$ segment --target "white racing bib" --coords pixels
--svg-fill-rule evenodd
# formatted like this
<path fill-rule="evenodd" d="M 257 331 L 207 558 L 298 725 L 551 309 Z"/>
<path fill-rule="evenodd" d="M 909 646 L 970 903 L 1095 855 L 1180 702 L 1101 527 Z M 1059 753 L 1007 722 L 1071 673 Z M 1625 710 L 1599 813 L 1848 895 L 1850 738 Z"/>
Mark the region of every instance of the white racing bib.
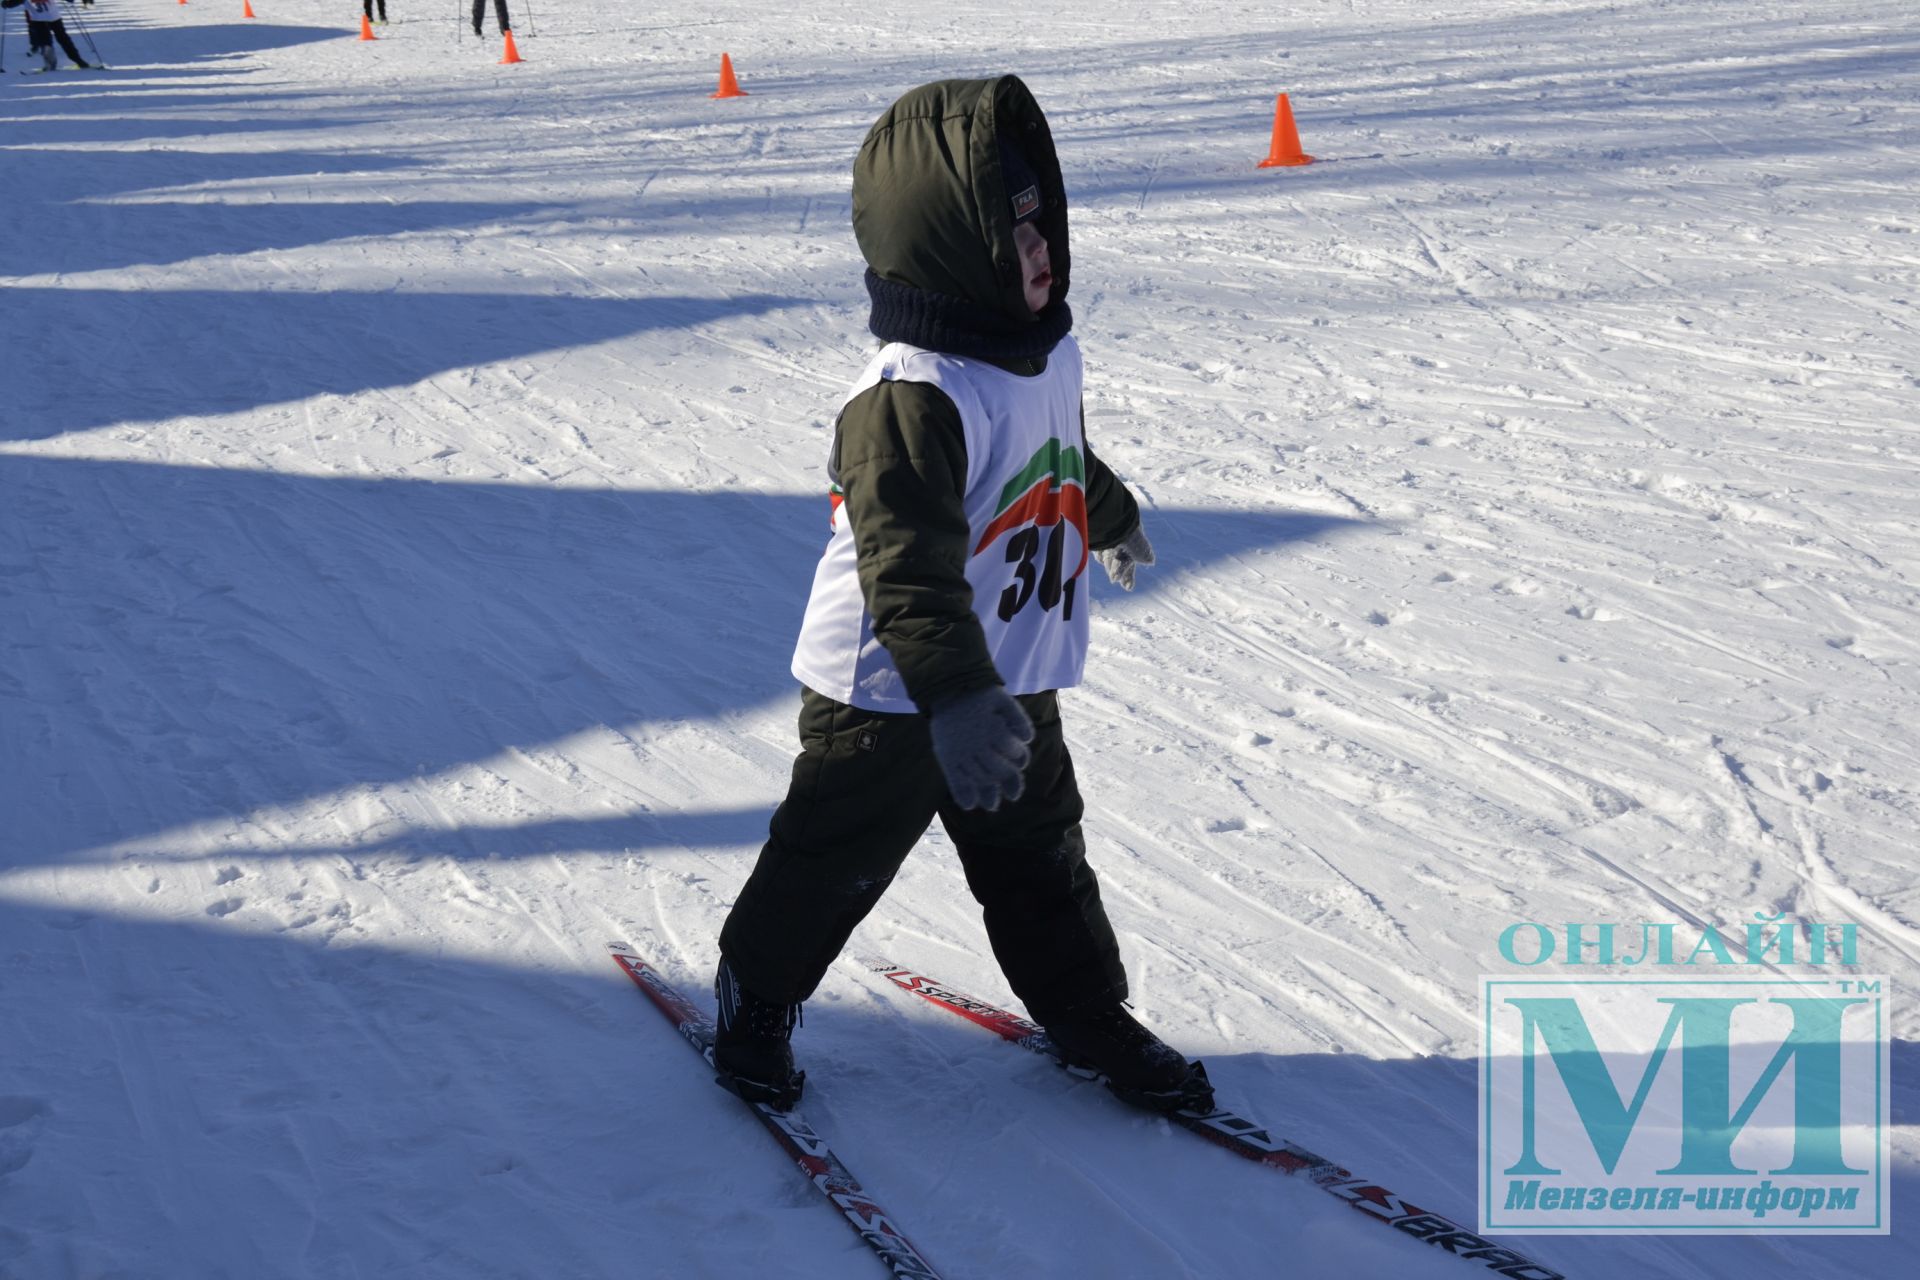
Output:
<path fill-rule="evenodd" d="M 963 507 L 970 528 L 967 576 L 990 654 L 1008 690 L 1019 695 L 1069 687 L 1081 681 L 1089 635 L 1088 546 L 1084 443 L 1080 416 L 1083 370 L 1078 344 L 1068 336 L 1053 349 L 1043 374 L 1025 378 L 980 361 L 895 343 L 880 350 L 847 397 L 848 401 L 883 380 L 925 383 L 939 388 L 957 406 L 965 433 L 967 473 Z M 835 502 L 830 543 L 818 564 L 792 667 L 795 677 L 819 694 L 868 710 L 911 713 L 916 709 L 890 656 L 875 637 L 858 581 L 853 532 L 845 505 Z"/>

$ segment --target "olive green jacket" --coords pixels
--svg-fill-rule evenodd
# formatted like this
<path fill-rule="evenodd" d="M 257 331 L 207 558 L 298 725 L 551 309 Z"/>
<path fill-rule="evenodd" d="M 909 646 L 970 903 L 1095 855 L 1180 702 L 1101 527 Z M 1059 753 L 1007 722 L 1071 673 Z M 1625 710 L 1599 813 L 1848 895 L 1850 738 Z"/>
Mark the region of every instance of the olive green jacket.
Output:
<path fill-rule="evenodd" d="M 1026 305 L 996 139 L 1003 135 L 1019 146 L 1043 187 L 1044 209 L 1038 224 L 1049 240 L 1055 306 L 1063 307 L 1069 272 L 1064 186 L 1046 120 L 1022 82 L 1009 75 L 995 80 L 949 81 L 923 86 L 898 100 L 870 131 L 854 165 L 853 214 L 856 237 L 872 271 L 886 281 L 969 303 L 999 326 L 1035 323 Z M 959 410 L 944 393 L 927 384 L 883 381 L 848 402 L 837 423 L 831 468 L 854 532 L 860 585 L 877 639 L 884 645 L 916 705 L 926 712 L 960 694 L 1002 683 L 988 653 L 965 574 L 970 542 L 962 504 L 968 465 Z M 1123 541 L 1140 524 L 1136 500 L 1088 446 L 1085 453 L 1090 544 L 1102 550 Z M 1014 374 L 1036 375 L 1045 369 L 1045 356 L 992 362 Z"/>

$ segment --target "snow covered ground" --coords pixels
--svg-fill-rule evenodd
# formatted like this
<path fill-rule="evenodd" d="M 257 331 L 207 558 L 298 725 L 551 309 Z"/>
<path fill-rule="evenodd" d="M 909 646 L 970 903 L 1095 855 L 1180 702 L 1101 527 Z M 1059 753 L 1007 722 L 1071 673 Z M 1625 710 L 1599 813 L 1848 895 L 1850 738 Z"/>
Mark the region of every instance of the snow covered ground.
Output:
<path fill-rule="evenodd" d="M 1096 443 L 1142 496 L 1162 564 L 1137 596 L 1100 593 L 1090 682 L 1065 700 L 1098 865 L 1147 1021 L 1209 1063 L 1223 1099 L 1437 1211 L 1473 1221 L 1478 974 L 1502 968 L 1495 939 L 1513 921 L 1858 921 L 1862 969 L 1894 978 L 1895 1233 L 1888 1238 L 1532 1238 L 1517 1245 L 1576 1276 L 1891 1277 L 1915 1274 L 1920 972 L 1920 626 L 1920 34 L 1911 0 L 1549 0 L 1029 3 L 644 4 L 546 0 L 519 18 L 523 67 L 406 0 L 376 44 L 354 41 L 357 5 L 296 0 L 104 0 L 83 14 L 113 72 L 0 77 L 0 983 L 0 1277 L 864 1277 L 881 1271 L 603 955 L 621 937 L 700 991 L 719 925 L 785 782 L 796 702 L 785 662 L 826 518 L 821 461 L 834 406 L 870 346 L 847 205 L 852 151 L 887 101 L 926 79 L 1018 71 L 1051 115 L 1075 203 L 1075 302 Z M 1226 1157 L 888 989 L 847 959 L 830 974 L 799 1035 L 812 1115 L 947 1277 L 1454 1276 L 1464 1264 L 1361 1223 L 1332 1198 Z M 855 942 L 988 998 L 1006 995 L 947 846 L 931 835 Z M 1289 91 L 1314 167 L 1260 172 L 1275 92 Z M 751 97 L 709 100 L 723 50 Z M 6 62 L 23 66 L 22 25 L 9 10 Z"/>

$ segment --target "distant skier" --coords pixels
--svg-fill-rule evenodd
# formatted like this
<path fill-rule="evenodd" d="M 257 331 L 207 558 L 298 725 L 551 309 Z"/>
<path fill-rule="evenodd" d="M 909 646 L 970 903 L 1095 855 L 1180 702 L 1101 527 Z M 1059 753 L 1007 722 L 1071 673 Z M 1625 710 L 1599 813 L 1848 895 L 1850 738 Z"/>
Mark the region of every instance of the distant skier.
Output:
<path fill-rule="evenodd" d="M 363 12 L 369 21 L 377 21 L 381 25 L 387 25 L 386 0 L 363 0 Z M 376 5 L 377 7 L 377 20 L 376 18 Z"/>
<path fill-rule="evenodd" d="M 82 57 L 65 27 L 59 11 L 58 0 L 0 0 L 0 8 L 25 7 L 30 55 L 37 54 L 43 59 L 43 70 L 49 72 L 57 70 L 58 62 L 54 49 L 55 40 L 76 69 L 90 69 L 91 65 Z"/>
<path fill-rule="evenodd" d="M 817 567 L 791 670 L 804 686 L 790 788 L 721 933 L 715 1061 L 725 1084 L 748 1098 L 791 1107 L 804 1085 L 789 1043 L 805 1002 L 936 815 L 951 837 L 999 965 L 1030 1014 L 1071 1058 L 1104 1072 L 1123 1099 L 1158 1111 L 1212 1103 L 1205 1073 L 1132 1018 L 1123 1005 L 1129 985 L 1081 835 L 1083 806 L 1061 726 L 1056 690 L 1080 683 L 1089 634 L 1088 561 L 1095 557 L 1122 589 L 1154 558 L 1133 497 L 1085 441 L 1080 350 L 1070 336 L 1068 215 L 1061 171 L 1044 114 L 1018 77 L 929 83 L 904 95 L 873 125 L 853 164 L 853 228 L 866 261 L 871 331 L 885 341 L 841 407 L 829 458 L 832 536 Z"/>
<path fill-rule="evenodd" d="M 506 0 L 493 0 L 493 5 L 499 30 L 504 33 L 512 29 Z M 472 26 L 476 36 L 483 36 L 483 18 L 487 0 L 473 0 L 472 11 Z"/>

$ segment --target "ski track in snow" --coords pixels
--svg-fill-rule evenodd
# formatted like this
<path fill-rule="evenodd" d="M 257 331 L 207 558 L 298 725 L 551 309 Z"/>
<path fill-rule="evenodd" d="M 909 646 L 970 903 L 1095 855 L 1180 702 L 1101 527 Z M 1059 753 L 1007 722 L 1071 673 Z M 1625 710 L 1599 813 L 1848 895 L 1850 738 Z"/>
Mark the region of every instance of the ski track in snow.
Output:
<path fill-rule="evenodd" d="M 1137 596 L 1099 591 L 1089 683 L 1065 698 L 1095 859 L 1146 1021 L 1208 1062 L 1227 1102 L 1440 1213 L 1472 1221 L 1477 981 L 1513 921 L 1858 921 L 1862 971 L 1920 979 L 1916 464 L 1910 430 L 1920 389 L 1920 37 L 1902 0 L 1815 3 L 1319 0 L 1288 6 L 996 6 L 827 3 L 778 14 L 735 0 L 679 11 L 540 0 L 511 69 L 440 14 L 404 10 L 367 46 L 335 5 L 263 0 L 258 21 L 154 0 L 103 0 L 83 15 L 115 70 L 0 81 L 0 331 L 12 356 L 0 443 L 0 1277 L 864 1275 L 879 1269 L 603 956 L 622 937 L 694 993 L 786 779 L 796 704 L 785 663 L 826 521 L 821 462 L 836 405 L 871 345 L 848 216 L 851 155 L 885 103 L 926 79 L 1019 71 L 1050 113 L 1073 199 L 1075 321 L 1089 360 L 1089 433 L 1141 496 L 1161 562 Z M 1315 1190 L 1245 1167 L 952 1019 L 910 1007 L 844 959 L 807 1009 L 808 1113 L 945 1275 L 1211 1277 L 1289 1268 L 1303 1275 L 1455 1276 L 1463 1265 L 1370 1227 Z M 1898 1276 L 1920 1260 L 1899 1227 L 1891 1238 L 1541 1239 L 1519 1243 L 1574 1275 Z M 991 999 L 1005 994 L 943 834 L 931 832 L 854 942 Z M 1895 1200 L 1914 1192 L 1913 1012 L 1895 1004 Z M 1282 89 L 1319 165 L 1256 172 Z M 752 96 L 708 100 L 722 49 Z"/>

